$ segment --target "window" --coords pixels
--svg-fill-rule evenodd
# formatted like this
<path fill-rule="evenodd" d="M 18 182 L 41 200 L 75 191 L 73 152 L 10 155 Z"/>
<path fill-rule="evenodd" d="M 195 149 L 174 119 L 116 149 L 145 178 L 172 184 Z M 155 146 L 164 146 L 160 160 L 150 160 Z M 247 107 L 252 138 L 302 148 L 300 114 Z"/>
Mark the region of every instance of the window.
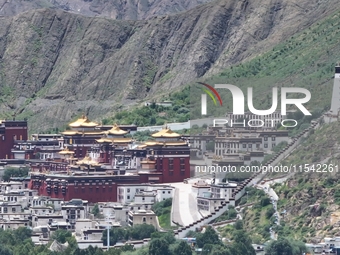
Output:
<path fill-rule="evenodd" d="M 14 207 L 12 207 L 12 212 L 16 212 L 16 208 Z"/>
<path fill-rule="evenodd" d="M 276 137 L 274 135 L 272 138 L 272 141 L 275 141 L 276 139 Z"/>
<path fill-rule="evenodd" d="M 143 202 L 145 199 L 143 196 L 142 198 Z"/>
<path fill-rule="evenodd" d="M 163 194 L 165 194 L 165 191 L 163 191 Z"/>
<path fill-rule="evenodd" d="M 268 144 L 264 144 L 264 148 L 268 148 Z"/>
<path fill-rule="evenodd" d="M 272 143 L 272 148 L 273 148 L 277 145 L 275 143 Z"/>
<path fill-rule="evenodd" d="M 127 199 L 130 199 L 130 196 L 128 194 Z"/>
<path fill-rule="evenodd" d="M 169 170 L 173 170 L 173 158 L 169 158 Z"/>
<path fill-rule="evenodd" d="M 143 222 L 146 222 L 146 218 L 144 216 L 143 218 Z"/>
<path fill-rule="evenodd" d="M 268 137 L 266 135 L 264 138 L 264 141 L 268 141 Z"/>
<path fill-rule="evenodd" d="M 248 148 L 252 148 L 252 144 L 248 144 Z"/>
<path fill-rule="evenodd" d="M 130 191 L 130 189 L 127 189 L 127 193 L 131 192 Z"/>
<path fill-rule="evenodd" d="M 183 158 L 180 159 L 180 164 L 185 164 L 185 159 Z"/>
<path fill-rule="evenodd" d="M 168 191 L 168 194 L 172 193 L 170 192 L 172 191 Z"/>
<path fill-rule="evenodd" d="M 243 144 L 243 148 L 246 148 L 246 144 Z"/>

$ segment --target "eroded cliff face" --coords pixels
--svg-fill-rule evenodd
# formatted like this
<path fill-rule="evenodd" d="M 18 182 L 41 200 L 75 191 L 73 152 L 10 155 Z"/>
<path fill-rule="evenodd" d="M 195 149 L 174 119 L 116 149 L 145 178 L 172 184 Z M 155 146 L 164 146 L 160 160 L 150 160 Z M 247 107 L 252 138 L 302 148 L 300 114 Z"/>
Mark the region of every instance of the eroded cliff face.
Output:
<path fill-rule="evenodd" d="M 93 16 L 108 17 L 113 19 L 126 20 L 141 20 L 148 19 L 154 16 L 160 15 L 164 15 L 186 11 L 191 9 L 201 4 L 213 1 L 214 0 L 108 0 L 39 0 L 0 0 L 0 16 L 13 16 L 25 11 L 42 8 L 51 8 L 58 9 L 87 16 Z"/>
<path fill-rule="evenodd" d="M 100 120 L 103 116 L 112 115 L 116 109 L 130 106 L 146 99 L 168 93 L 189 82 L 255 56 L 297 32 L 336 10 L 336 0 L 323 1 L 311 0 L 259 0 L 255 1 L 221 0 L 199 6 L 189 11 L 180 14 L 157 17 L 142 21 L 121 21 L 104 18 L 87 17 L 63 11 L 50 9 L 34 10 L 12 17 L 4 17 L 0 19 L 0 112 L 16 113 L 20 117 L 29 117 L 30 127 L 35 131 L 40 131 L 65 124 L 77 114 L 86 113 L 93 119 Z"/>

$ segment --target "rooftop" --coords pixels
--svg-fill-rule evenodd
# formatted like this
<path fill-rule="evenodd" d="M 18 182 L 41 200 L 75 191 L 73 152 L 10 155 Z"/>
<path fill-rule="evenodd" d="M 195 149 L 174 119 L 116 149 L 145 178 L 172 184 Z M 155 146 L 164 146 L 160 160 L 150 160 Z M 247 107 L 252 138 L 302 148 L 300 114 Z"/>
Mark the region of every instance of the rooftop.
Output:
<path fill-rule="evenodd" d="M 68 125 L 73 128 L 77 128 L 81 127 L 88 128 L 93 127 L 93 128 L 99 125 L 98 123 L 92 122 L 86 117 L 88 116 L 83 115 L 83 116 L 74 122 L 73 122 Z"/>
<path fill-rule="evenodd" d="M 181 137 L 181 135 L 172 131 L 171 129 L 166 126 L 165 128 L 158 132 L 154 134 L 152 134 L 152 137 L 159 138 L 177 138 Z"/>

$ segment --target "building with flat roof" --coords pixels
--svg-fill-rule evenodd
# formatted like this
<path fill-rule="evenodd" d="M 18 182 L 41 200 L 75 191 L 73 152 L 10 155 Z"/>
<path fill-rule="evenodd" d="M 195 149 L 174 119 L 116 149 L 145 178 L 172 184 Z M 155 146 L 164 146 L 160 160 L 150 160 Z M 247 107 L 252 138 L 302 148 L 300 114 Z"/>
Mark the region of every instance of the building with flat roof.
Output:
<path fill-rule="evenodd" d="M 27 140 L 28 137 L 27 122 L 26 120 L 21 121 L 13 120 L 0 120 L 0 159 L 8 159 L 12 158 L 11 155 L 11 150 L 17 140 Z"/>

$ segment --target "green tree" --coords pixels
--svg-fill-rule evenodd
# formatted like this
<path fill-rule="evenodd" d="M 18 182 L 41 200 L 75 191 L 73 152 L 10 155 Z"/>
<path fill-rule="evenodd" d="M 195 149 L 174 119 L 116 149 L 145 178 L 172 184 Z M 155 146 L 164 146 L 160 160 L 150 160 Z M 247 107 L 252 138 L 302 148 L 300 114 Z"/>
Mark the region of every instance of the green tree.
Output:
<path fill-rule="evenodd" d="M 175 249 L 174 248 L 174 253 L 177 255 L 192 255 L 192 251 L 190 246 L 185 241 L 181 241 Z"/>
<path fill-rule="evenodd" d="M 92 215 L 93 213 L 95 217 L 98 217 L 100 213 L 100 210 L 98 204 L 95 204 L 93 208 L 92 209 Z"/>
<path fill-rule="evenodd" d="M 239 230 L 243 229 L 243 221 L 241 220 L 237 220 L 234 225 L 234 229 Z"/>
<path fill-rule="evenodd" d="M 218 235 L 212 227 L 208 226 L 205 231 L 204 234 L 197 235 L 196 238 L 196 242 L 198 246 L 202 248 L 203 247 L 207 244 L 220 244 L 221 242 L 219 239 Z"/>
<path fill-rule="evenodd" d="M 265 254 L 268 255 L 296 255 L 294 254 L 293 253 L 293 248 L 291 244 L 288 239 L 283 238 L 278 240 L 273 241 L 266 247 Z"/>
<path fill-rule="evenodd" d="M 143 224 L 139 224 L 139 225 L 132 226 L 134 227 L 130 230 L 130 236 L 134 239 L 139 240 L 151 237 L 152 233 L 156 232 L 156 230 L 154 226 L 153 225 Z"/>
<path fill-rule="evenodd" d="M 270 204 L 270 198 L 266 197 L 264 198 L 262 198 L 261 201 L 261 206 L 264 207 Z"/>
<path fill-rule="evenodd" d="M 233 255 L 235 254 L 231 254 L 231 253 L 229 249 L 223 246 L 214 246 L 211 253 L 209 254 L 212 255 Z"/>
<path fill-rule="evenodd" d="M 163 239 L 153 239 L 152 241 L 151 239 L 149 250 L 149 255 L 171 255 L 170 251 L 169 250 L 169 246 L 168 242 Z"/>
<path fill-rule="evenodd" d="M 68 240 L 66 239 L 72 237 L 72 233 L 69 231 L 61 229 L 56 230 L 51 236 L 52 240 L 55 240 L 60 243 L 64 243 Z"/>
<path fill-rule="evenodd" d="M 256 253 L 252 245 L 252 241 L 248 235 L 244 230 L 235 230 L 232 235 L 233 235 L 233 238 L 234 242 L 232 246 L 232 254 L 234 254 L 234 252 L 238 252 L 238 254 L 243 255 L 255 255 Z M 242 253 L 239 252 L 243 251 L 242 252 Z"/>
<path fill-rule="evenodd" d="M 12 168 L 6 168 L 3 175 L 3 180 L 5 181 L 9 181 L 11 177 L 24 177 L 28 176 L 29 168 L 25 167 L 15 168 L 10 167 Z"/>

